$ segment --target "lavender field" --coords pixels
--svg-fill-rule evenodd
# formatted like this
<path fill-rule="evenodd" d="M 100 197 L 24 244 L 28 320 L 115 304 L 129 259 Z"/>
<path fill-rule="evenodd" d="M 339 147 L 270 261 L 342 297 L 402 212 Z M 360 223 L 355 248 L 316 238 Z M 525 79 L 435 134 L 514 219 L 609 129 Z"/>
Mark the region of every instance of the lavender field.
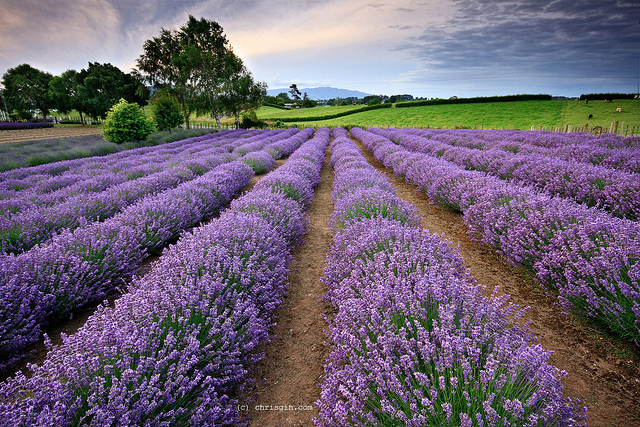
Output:
<path fill-rule="evenodd" d="M 296 355 L 270 352 L 269 347 L 294 338 L 275 334 L 278 324 L 287 321 L 287 299 L 293 297 L 292 265 L 314 270 L 299 250 L 318 227 L 332 236 L 315 250 L 326 251 L 322 266 L 323 295 L 306 294 L 316 309 L 297 321 L 315 323 L 317 346 L 327 345 L 320 361 L 321 378 L 303 374 L 311 367 L 300 366 L 298 383 L 313 384 L 313 411 L 286 416 L 297 425 L 338 426 L 498 426 L 567 426 L 600 425 L 611 414 L 627 413 L 627 426 L 640 421 L 640 413 L 628 409 L 639 393 L 620 389 L 618 410 L 598 408 L 576 387 L 566 385 L 576 374 L 554 364 L 568 362 L 538 342 L 538 326 L 528 321 L 526 304 L 514 305 L 507 294 L 479 283 L 447 236 L 423 228 L 423 207 L 400 197 L 393 176 L 404 180 L 427 200 L 462 218 L 472 241 L 491 248 L 515 267 L 533 276 L 557 315 L 583 318 L 636 354 L 629 365 L 640 390 L 640 330 L 640 138 L 542 132 L 409 129 L 233 130 L 92 158 L 70 160 L 0 172 L 0 367 L 9 377 L 0 384 L 0 426 L 54 425 L 286 425 L 283 418 L 252 422 L 260 415 L 242 410 L 268 393 L 282 399 L 296 389 L 265 391 L 258 378 L 268 364 L 283 363 Z M 16 370 L 50 327 L 64 321 L 82 308 L 99 304 L 79 331 L 49 345 L 46 357 L 26 370 Z M 329 215 L 310 218 L 321 191 L 330 191 Z M 158 256 L 147 274 L 139 274 L 141 264 L 151 255 Z M 115 303 L 98 304 L 116 293 Z M 248 392 L 256 384 L 258 397 Z"/>

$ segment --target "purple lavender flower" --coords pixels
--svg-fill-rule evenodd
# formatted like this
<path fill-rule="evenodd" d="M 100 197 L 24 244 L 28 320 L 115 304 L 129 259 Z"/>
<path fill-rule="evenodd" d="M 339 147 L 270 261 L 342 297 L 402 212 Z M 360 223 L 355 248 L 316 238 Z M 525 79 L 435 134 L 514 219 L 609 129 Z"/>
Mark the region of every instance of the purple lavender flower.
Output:
<path fill-rule="evenodd" d="M 585 409 L 562 395 L 561 377 L 566 374 L 547 363 L 549 354 L 533 343 L 533 335 L 515 322 L 524 311 L 508 303 L 506 296 L 485 297 L 481 286 L 474 283 L 459 255 L 437 236 L 390 218 L 378 217 L 371 218 L 364 212 L 337 230 L 327 261 L 325 282 L 329 289 L 326 299 L 338 309 L 328 333 L 333 349 L 326 363 L 320 401 L 316 402 L 321 412 L 315 422 L 318 426 L 369 425 L 484 425 L 585 425 Z M 333 157 L 331 162 L 342 167 L 333 180 L 335 187 L 342 188 L 341 179 L 349 179 L 349 168 Z M 364 184 L 363 189 L 382 199 L 390 196 L 389 192 Z M 357 188 L 336 200 L 336 213 L 340 205 L 358 192 Z M 342 148 L 331 155 L 357 157 L 352 150 Z M 385 143 L 379 141 L 372 143 L 380 154 Z M 354 170 L 367 170 L 361 163 L 354 163 Z"/>

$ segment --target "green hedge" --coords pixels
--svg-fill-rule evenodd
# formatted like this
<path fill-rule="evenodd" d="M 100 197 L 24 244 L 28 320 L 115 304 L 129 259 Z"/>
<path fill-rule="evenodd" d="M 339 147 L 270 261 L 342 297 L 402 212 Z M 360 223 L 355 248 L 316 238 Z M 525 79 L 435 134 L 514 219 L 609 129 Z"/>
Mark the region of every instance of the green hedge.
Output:
<path fill-rule="evenodd" d="M 281 105 L 270 103 L 265 103 L 262 105 L 285 110 L 290 110 L 292 109 Z"/>
<path fill-rule="evenodd" d="M 597 100 L 628 99 L 635 99 L 636 94 L 611 93 L 593 93 L 591 94 L 582 94 L 580 97 L 581 100 L 587 99 L 592 100 Z"/>
<path fill-rule="evenodd" d="M 523 94 L 521 95 L 493 96 L 489 97 L 458 98 L 446 99 L 439 99 L 401 102 L 396 104 L 397 109 L 398 108 L 432 105 L 455 104 L 481 103 L 502 102 L 524 101 L 537 100 L 550 100 L 552 99 L 551 95 L 545 94 Z"/>

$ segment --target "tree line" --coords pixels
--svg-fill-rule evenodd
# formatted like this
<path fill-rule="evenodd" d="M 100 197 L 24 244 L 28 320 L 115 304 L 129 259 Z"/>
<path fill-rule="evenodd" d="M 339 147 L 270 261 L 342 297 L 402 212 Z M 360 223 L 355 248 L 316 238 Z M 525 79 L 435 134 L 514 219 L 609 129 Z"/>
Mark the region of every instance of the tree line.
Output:
<path fill-rule="evenodd" d="M 6 71 L 2 77 L 4 107 L 12 120 L 30 120 L 34 110 L 39 110 L 46 119 L 54 109 L 63 114 L 76 110 L 84 121 L 83 116 L 104 120 L 109 109 L 122 99 L 143 106 L 160 99 L 176 104 L 181 111 L 184 123 L 190 128 L 189 117 L 194 113 L 213 117 L 220 127 L 220 118 L 225 115 L 234 117 L 239 125 L 240 113 L 258 107 L 266 94 L 266 83 L 256 81 L 241 59 L 234 52 L 220 25 L 215 21 L 189 16 L 188 21 L 177 29 L 169 30 L 162 28 L 159 35 L 145 41 L 143 45 L 143 52 L 136 62 L 137 69 L 127 73 L 108 63 L 89 63 L 88 67 L 79 71 L 67 70 L 58 77 L 24 63 Z"/>

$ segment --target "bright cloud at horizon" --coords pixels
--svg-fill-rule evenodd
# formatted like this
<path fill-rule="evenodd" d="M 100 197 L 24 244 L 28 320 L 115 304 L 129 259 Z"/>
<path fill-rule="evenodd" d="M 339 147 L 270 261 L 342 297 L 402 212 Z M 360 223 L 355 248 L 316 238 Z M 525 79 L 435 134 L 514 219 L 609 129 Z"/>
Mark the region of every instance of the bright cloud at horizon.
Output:
<path fill-rule="evenodd" d="M 478 96 L 525 93 L 543 93 L 572 96 L 594 92 L 637 92 L 640 49 L 640 3 L 636 0 L 559 0 L 543 2 L 535 0 L 403 0 L 374 2 L 365 0 L 255 0 L 237 1 L 207 0 L 151 0 L 139 3 L 122 0 L 63 0 L 47 3 L 34 0 L 0 0 L 0 75 L 23 62 L 53 74 L 86 68 L 89 62 L 109 62 L 127 72 L 134 68 L 145 40 L 159 34 L 161 28 L 178 28 L 191 15 L 217 21 L 223 28 L 234 50 L 245 62 L 257 80 L 266 82 L 271 89 L 286 87 L 295 82 L 299 88 L 329 86 L 387 95 L 405 93 L 427 97 Z"/>

